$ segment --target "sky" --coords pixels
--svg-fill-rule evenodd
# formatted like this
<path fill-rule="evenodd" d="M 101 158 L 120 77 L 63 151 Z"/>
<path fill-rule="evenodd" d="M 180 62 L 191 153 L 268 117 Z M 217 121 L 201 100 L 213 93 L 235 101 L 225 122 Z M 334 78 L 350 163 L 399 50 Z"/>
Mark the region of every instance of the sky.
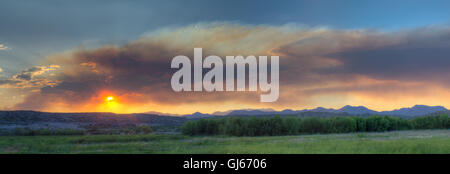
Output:
<path fill-rule="evenodd" d="M 285 1 L 238 0 L 220 1 L 195 0 L 143 1 L 86 0 L 74 1 L 41 0 L 37 1 L 14 0 L 0 0 L 0 110 L 33 110 L 55 112 L 107 112 L 128 113 L 152 111 L 170 113 L 185 114 L 198 111 L 206 113 L 246 108 L 303 109 L 318 107 L 337 108 L 347 105 L 363 105 L 375 110 L 387 110 L 419 104 L 450 106 L 449 78 L 450 74 L 450 1 L 383 0 Z M 260 103 L 258 94 L 250 92 L 230 93 L 176 93 L 171 90 L 170 78 L 174 71 L 170 67 L 170 60 L 177 55 L 192 55 L 194 47 L 203 47 L 204 54 L 227 55 L 280 55 L 280 97 L 276 103 Z"/>

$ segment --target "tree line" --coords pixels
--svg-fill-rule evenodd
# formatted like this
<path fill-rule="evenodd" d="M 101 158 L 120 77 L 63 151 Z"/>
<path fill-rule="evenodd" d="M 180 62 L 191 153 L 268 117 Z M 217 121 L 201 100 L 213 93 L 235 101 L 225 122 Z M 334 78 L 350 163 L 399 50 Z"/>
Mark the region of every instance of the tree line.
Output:
<path fill-rule="evenodd" d="M 368 132 L 380 132 L 398 130 L 425 129 L 446 129 L 450 128 L 450 119 L 445 115 L 417 117 L 413 119 L 406 119 L 397 117 L 385 116 L 371 116 L 366 118 L 360 117 L 330 117 L 326 118 L 316 117 L 301 118 L 297 117 L 283 117 L 278 116 L 272 117 L 238 117 L 216 118 L 201 119 L 187 122 L 181 128 L 183 134 L 188 135 L 219 135 L 242 136 L 266 136 L 289 135 L 311 134 L 322 133 L 320 134 L 331 133 Z"/>

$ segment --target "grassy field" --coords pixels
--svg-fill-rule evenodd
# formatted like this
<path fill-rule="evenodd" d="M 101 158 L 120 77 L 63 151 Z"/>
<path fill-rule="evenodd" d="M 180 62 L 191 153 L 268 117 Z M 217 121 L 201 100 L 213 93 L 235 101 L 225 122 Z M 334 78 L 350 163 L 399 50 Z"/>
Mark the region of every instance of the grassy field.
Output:
<path fill-rule="evenodd" d="M 420 131 L 399 131 L 379 133 L 360 133 L 338 134 L 311 135 L 291 136 L 257 137 L 235 137 L 213 136 L 200 136 L 192 137 L 181 135 L 97 135 L 75 136 L 0 136 L 0 153 L 62 153 L 66 154 L 71 153 L 156 153 L 160 154 L 171 153 L 183 154 L 200 153 L 216 153 L 223 154 L 246 153 L 256 154 L 275 153 L 291 154 L 298 153 L 340 153 L 348 154 L 361 153 L 365 154 L 418 153 L 439 153 L 450 154 L 450 130 L 422 130 Z"/>

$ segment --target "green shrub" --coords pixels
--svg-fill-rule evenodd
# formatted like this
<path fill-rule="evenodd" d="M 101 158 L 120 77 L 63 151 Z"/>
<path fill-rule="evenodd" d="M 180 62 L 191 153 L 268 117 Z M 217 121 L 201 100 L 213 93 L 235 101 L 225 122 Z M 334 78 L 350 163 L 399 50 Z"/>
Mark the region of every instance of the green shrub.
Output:
<path fill-rule="evenodd" d="M 448 115 L 446 115 L 442 114 L 442 115 L 435 116 L 417 117 L 412 120 L 412 127 L 414 127 L 414 129 L 448 129 L 450 128 Z"/>
<path fill-rule="evenodd" d="M 278 116 L 272 117 L 234 117 L 218 118 L 202 119 L 186 122 L 181 128 L 182 133 L 186 135 L 220 135 L 243 136 L 265 136 L 290 135 L 324 133 L 338 133 L 361 132 L 378 132 L 398 130 L 423 129 L 448 129 L 450 126 L 450 122 L 447 115 L 441 115 L 437 116 L 433 116 L 417 117 L 411 120 L 396 117 L 382 116 L 371 116 L 367 118 L 359 117 L 332 117 L 328 118 L 310 117 L 306 118 L 290 117 L 283 118 Z"/>

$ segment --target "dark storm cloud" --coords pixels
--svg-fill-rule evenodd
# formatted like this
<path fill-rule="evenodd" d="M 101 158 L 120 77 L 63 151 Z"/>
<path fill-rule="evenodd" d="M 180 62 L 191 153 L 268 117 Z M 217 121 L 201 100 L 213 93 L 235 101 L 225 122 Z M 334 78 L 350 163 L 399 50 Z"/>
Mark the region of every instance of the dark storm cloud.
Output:
<path fill-rule="evenodd" d="M 387 80 L 428 81 L 435 81 L 436 83 L 449 84 L 447 79 L 450 77 L 450 28 L 423 28 L 399 33 L 390 33 L 385 35 L 390 38 L 385 40 L 390 41 L 383 45 L 372 47 L 370 46 L 378 44 L 375 41 L 371 40 L 352 49 L 343 50 L 327 55 L 331 59 L 339 61 L 342 64 L 333 68 L 325 68 L 322 73 L 328 74 L 332 73 L 345 74 L 359 74 L 368 76 L 373 78 Z"/>
<path fill-rule="evenodd" d="M 394 32 L 384 32 L 368 30 L 334 30 L 319 28 L 301 28 L 297 26 L 257 26 L 226 23 L 216 23 L 212 24 L 201 24 L 178 28 L 167 28 L 154 32 L 135 41 L 119 46 L 104 46 L 94 49 L 76 49 L 71 52 L 53 56 L 48 62 L 62 67 L 60 72 L 56 74 L 57 85 L 43 87 L 38 93 L 29 94 L 16 108 L 37 109 L 51 108 L 53 102 L 65 103 L 72 107 L 76 105 L 82 105 L 103 91 L 110 91 L 119 96 L 124 96 L 129 103 L 152 103 L 171 104 L 194 103 L 220 103 L 229 102 L 265 105 L 259 102 L 259 93 L 222 92 L 207 93 L 201 92 L 190 92 L 174 93 L 170 86 L 170 78 L 175 70 L 170 69 L 170 60 L 177 55 L 186 55 L 192 58 L 193 47 L 203 47 L 205 57 L 210 54 L 220 55 L 223 59 L 226 55 L 280 55 L 280 97 L 277 103 L 266 104 L 272 106 L 280 105 L 289 106 L 311 103 L 311 98 L 318 94 L 364 92 L 375 93 L 398 92 L 429 86 L 445 84 L 450 74 L 448 54 L 450 49 L 450 29 L 445 27 L 436 27 Z M 25 74 L 22 78 L 29 78 Z"/>

